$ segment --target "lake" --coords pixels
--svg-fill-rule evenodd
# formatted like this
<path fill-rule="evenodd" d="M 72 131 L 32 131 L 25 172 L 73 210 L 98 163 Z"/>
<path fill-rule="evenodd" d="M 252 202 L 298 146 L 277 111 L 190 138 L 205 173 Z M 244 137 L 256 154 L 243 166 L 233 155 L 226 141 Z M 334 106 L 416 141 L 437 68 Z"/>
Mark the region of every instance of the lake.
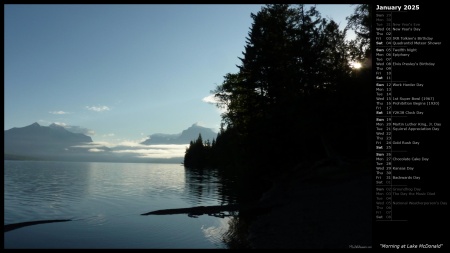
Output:
<path fill-rule="evenodd" d="M 185 248 L 227 248 L 223 238 L 228 229 L 232 216 L 222 218 L 204 215 L 193 218 L 186 214 L 141 216 L 140 214 L 160 209 L 181 208 L 197 206 L 218 205 L 233 203 L 235 199 L 224 194 L 225 190 L 218 180 L 217 171 L 212 170 L 203 172 L 189 170 L 178 164 L 124 163 L 61 162 L 51 161 L 4 161 L 4 224 L 42 220 L 67 219 L 72 221 L 27 226 L 4 233 L 4 248 L 155 248 L 162 249 Z"/>

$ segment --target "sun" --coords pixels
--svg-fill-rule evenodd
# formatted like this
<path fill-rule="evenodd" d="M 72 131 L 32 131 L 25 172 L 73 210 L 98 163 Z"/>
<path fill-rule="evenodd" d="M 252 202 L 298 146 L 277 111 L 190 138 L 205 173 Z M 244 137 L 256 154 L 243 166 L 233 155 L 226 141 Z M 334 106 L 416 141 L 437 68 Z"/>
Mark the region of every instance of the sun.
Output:
<path fill-rule="evenodd" d="M 351 62 L 350 64 L 352 68 L 356 69 L 360 69 L 362 66 L 360 62 Z"/>

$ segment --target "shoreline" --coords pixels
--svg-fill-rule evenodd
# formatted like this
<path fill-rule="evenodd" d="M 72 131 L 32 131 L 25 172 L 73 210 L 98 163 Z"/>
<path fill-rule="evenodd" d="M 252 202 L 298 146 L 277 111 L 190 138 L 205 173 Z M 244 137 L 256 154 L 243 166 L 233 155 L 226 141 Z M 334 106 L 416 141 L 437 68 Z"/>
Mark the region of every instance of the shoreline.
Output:
<path fill-rule="evenodd" d="M 249 226 L 247 239 L 251 248 L 259 249 L 270 248 L 297 248 L 371 248 L 372 240 L 372 204 L 371 177 L 370 170 L 357 168 L 365 164 L 355 164 L 343 167 L 331 164 L 323 164 L 313 168 L 312 172 L 307 175 L 300 171 L 290 171 L 273 181 L 273 186 L 260 198 L 260 206 L 274 206 L 270 212 L 256 217 Z"/>

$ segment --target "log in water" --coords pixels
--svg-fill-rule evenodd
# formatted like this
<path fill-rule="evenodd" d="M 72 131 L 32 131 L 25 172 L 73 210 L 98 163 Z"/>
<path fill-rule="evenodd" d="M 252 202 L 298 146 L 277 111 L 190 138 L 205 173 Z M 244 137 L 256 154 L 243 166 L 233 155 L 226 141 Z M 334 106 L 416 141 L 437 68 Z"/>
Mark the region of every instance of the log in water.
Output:
<path fill-rule="evenodd" d="M 64 219 L 62 220 L 47 220 L 33 221 L 16 223 L 4 225 L 4 232 L 7 232 L 16 229 L 24 227 L 29 226 L 35 225 L 48 223 L 63 222 L 72 221 L 69 219 Z"/>
<path fill-rule="evenodd" d="M 240 207 L 239 205 L 225 205 L 221 206 L 203 206 L 187 208 L 166 209 L 149 212 L 140 215 L 160 215 L 181 214 L 197 215 L 210 214 L 215 214 L 227 211 L 238 211 Z"/>

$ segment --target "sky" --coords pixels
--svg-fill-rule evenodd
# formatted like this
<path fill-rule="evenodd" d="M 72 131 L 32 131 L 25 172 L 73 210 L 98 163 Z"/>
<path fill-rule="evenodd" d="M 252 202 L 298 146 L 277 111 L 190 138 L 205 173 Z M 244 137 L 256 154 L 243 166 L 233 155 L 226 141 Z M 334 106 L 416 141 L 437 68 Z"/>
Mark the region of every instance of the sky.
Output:
<path fill-rule="evenodd" d="M 217 131 L 221 123 L 220 110 L 210 101 L 211 91 L 223 82 L 223 76 L 228 73 L 236 73 L 252 21 L 250 14 L 259 12 L 262 5 L 219 4 L 209 5 L 111 5 L 54 5 L 6 4 L 4 8 L 4 130 L 26 126 L 36 122 L 45 127 L 53 123 L 64 126 L 70 131 L 86 133 L 96 142 L 124 145 L 143 141 L 148 135 L 156 133 L 177 134 L 195 123 Z M 347 5 L 317 5 L 323 17 L 332 18 L 343 28 L 347 25 L 346 17 L 352 14 L 355 6 Z"/>

